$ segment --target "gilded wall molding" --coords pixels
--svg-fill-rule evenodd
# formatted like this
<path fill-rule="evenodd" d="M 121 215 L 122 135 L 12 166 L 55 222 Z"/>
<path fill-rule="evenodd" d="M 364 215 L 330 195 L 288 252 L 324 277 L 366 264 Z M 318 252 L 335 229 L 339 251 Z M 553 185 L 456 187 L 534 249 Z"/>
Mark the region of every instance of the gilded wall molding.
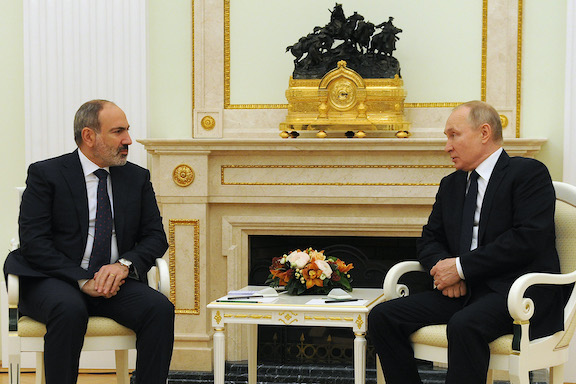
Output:
<path fill-rule="evenodd" d="M 172 174 L 172 178 L 175 184 L 181 187 L 187 187 L 193 183 L 195 179 L 195 173 L 192 167 L 186 164 L 181 164 L 174 168 Z"/>
<path fill-rule="evenodd" d="M 229 169 L 293 169 L 324 169 L 328 170 L 341 169 L 431 169 L 442 169 L 453 170 L 453 165 L 221 165 L 221 185 L 238 185 L 261 186 L 266 185 L 289 186 L 303 186 L 307 185 L 314 186 L 438 186 L 440 182 L 433 182 L 429 183 L 421 182 L 417 183 L 391 182 L 369 182 L 365 183 L 351 182 L 301 182 L 293 181 L 289 182 L 261 181 L 250 182 L 230 181 L 226 181 L 226 170 Z"/>
<path fill-rule="evenodd" d="M 231 104 L 230 99 L 230 0 L 224 0 L 224 109 L 245 109 L 249 110 L 258 109 L 286 109 L 289 104 Z M 488 0 L 482 0 L 482 35 L 481 39 L 482 43 L 481 54 L 481 87 L 480 92 L 481 96 L 481 100 L 486 101 L 487 52 L 488 14 Z M 408 103 L 404 104 L 405 108 L 453 108 L 462 103 L 462 102 L 452 102 Z M 522 0 L 519 0 L 519 33 L 521 30 L 521 4 Z M 519 60 L 521 56 L 521 46 L 519 43 L 517 55 Z M 517 76 L 519 85 L 520 70 L 519 66 Z M 519 96 L 520 89 L 517 92 Z"/>
<path fill-rule="evenodd" d="M 522 58 L 522 42 L 523 8 L 523 0 L 518 0 L 518 20 L 517 53 L 517 60 L 516 83 L 516 138 L 520 138 L 520 129 L 521 107 L 521 92 Z"/>
<path fill-rule="evenodd" d="M 185 314 L 200 315 L 200 248 L 199 244 L 200 228 L 199 220 L 169 219 L 169 258 L 170 286 L 170 300 L 175 306 L 175 314 Z M 192 259 L 193 279 L 194 299 L 194 307 L 190 309 L 188 308 L 179 308 L 176 295 L 176 245 L 176 226 L 192 226 L 194 233 L 194 242 Z"/>
<path fill-rule="evenodd" d="M 191 65 L 192 79 L 191 89 L 192 105 L 192 111 L 196 110 L 195 109 L 195 47 L 196 49 L 195 40 L 195 0 L 191 0 L 191 15 L 192 25 L 191 48 L 192 48 L 191 57 L 192 61 Z"/>

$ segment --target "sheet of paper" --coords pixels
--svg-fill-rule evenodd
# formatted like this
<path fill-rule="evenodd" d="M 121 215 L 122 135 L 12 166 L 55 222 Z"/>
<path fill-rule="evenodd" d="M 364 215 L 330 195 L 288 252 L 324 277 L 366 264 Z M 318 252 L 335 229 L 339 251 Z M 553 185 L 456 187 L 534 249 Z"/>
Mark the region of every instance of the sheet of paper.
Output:
<path fill-rule="evenodd" d="M 311 299 L 305 304 L 308 305 L 326 305 L 331 306 L 329 305 L 343 306 L 341 305 L 348 306 L 361 306 L 366 304 L 368 300 L 359 299 L 361 300 L 351 301 L 345 301 L 334 303 L 326 303 L 326 300 L 332 300 L 330 299 Z"/>
<path fill-rule="evenodd" d="M 228 292 L 228 296 L 248 296 L 256 294 L 258 291 L 237 290 L 236 290 L 234 290 Z"/>
<path fill-rule="evenodd" d="M 223 302 L 235 303 L 233 302 L 242 303 L 272 303 L 278 299 L 278 297 L 260 297 L 256 298 L 236 299 L 228 300 L 228 296 L 225 296 L 221 298 L 216 301 Z"/>

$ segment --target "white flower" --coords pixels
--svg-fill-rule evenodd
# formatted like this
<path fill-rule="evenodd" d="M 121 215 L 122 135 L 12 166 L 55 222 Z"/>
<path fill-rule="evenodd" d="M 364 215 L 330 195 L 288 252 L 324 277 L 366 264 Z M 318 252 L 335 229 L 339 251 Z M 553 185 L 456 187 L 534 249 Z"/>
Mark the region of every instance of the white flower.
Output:
<path fill-rule="evenodd" d="M 301 269 L 305 267 L 306 265 L 310 260 L 310 258 L 308 254 L 304 252 L 298 251 L 294 251 L 287 256 L 287 261 L 289 261 L 292 267 L 296 267 L 297 269 Z"/>
<path fill-rule="evenodd" d="M 316 262 L 315 262 L 318 267 L 323 273 L 326 277 L 326 278 L 330 278 L 332 273 L 332 269 L 328 263 L 326 261 L 322 260 L 316 260 Z"/>

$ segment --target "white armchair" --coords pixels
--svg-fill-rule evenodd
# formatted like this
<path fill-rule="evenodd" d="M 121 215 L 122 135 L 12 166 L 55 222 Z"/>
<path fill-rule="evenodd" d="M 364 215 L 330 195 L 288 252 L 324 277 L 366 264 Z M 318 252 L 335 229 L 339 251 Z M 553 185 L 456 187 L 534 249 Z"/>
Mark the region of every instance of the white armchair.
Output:
<path fill-rule="evenodd" d="M 491 353 L 487 383 L 493 383 L 493 370 L 504 370 L 509 372 L 511 384 L 529 384 L 529 371 L 546 368 L 550 368 L 550 384 L 563 384 L 564 365 L 568 360 L 568 348 L 576 326 L 575 316 L 576 310 L 576 288 L 573 288 L 564 310 L 564 330 L 549 336 L 530 341 L 528 337 L 531 317 L 534 312 L 534 304 L 532 300 L 525 298 L 524 294 L 529 286 L 537 284 L 555 284 L 562 285 L 576 282 L 576 186 L 554 181 L 557 200 L 556 204 L 555 223 L 557 239 L 556 243 L 561 265 L 561 274 L 530 273 L 520 277 L 513 284 L 508 297 L 509 312 L 514 320 L 515 334 L 505 335 L 490 343 Z M 415 357 L 424 360 L 447 364 L 447 348 L 446 325 L 432 325 L 420 329 L 411 335 Z M 400 277 L 409 271 L 425 271 L 417 261 L 408 261 L 396 264 L 387 274 L 384 283 L 384 294 L 387 300 L 409 295 L 409 287 L 399 283 Z M 384 380 L 378 363 L 379 372 L 378 377 L 379 384 Z"/>
<path fill-rule="evenodd" d="M 3 328 L 3 342 L 7 344 L 10 384 L 20 383 L 20 358 L 21 352 L 36 352 L 36 384 L 45 384 L 43 356 L 44 344 L 45 325 L 26 316 L 19 317 L 18 310 L 19 280 L 17 275 L 8 275 L 7 291 L 4 286 L 0 287 L 1 299 L 1 324 Z M 108 318 L 95 316 L 89 318 L 88 326 L 83 347 L 83 351 L 97 351 L 114 350 L 116 355 L 116 372 L 118 384 L 129 384 L 128 357 L 128 349 L 135 349 L 136 343 L 136 337 L 133 331 Z M 170 293 L 170 279 L 168 265 L 164 259 L 158 258 L 154 267 L 148 272 L 147 276 L 149 285 L 169 298 Z"/>

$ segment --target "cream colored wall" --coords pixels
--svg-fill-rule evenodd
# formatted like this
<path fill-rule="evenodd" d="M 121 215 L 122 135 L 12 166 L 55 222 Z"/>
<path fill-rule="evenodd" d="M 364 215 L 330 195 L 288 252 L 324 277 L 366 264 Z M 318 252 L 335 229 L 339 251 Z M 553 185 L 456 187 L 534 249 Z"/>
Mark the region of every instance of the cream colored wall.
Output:
<path fill-rule="evenodd" d="M 524 9 L 522 80 L 521 136 L 534 138 L 539 137 L 546 137 L 548 141 L 536 157 L 547 165 L 550 170 L 554 180 L 562 181 L 563 158 L 564 90 L 566 39 L 566 23 L 567 1 L 523 1 Z"/>
<path fill-rule="evenodd" d="M 155 138 L 191 138 L 192 132 L 192 1 L 179 1 L 149 0 L 149 136 Z"/>

